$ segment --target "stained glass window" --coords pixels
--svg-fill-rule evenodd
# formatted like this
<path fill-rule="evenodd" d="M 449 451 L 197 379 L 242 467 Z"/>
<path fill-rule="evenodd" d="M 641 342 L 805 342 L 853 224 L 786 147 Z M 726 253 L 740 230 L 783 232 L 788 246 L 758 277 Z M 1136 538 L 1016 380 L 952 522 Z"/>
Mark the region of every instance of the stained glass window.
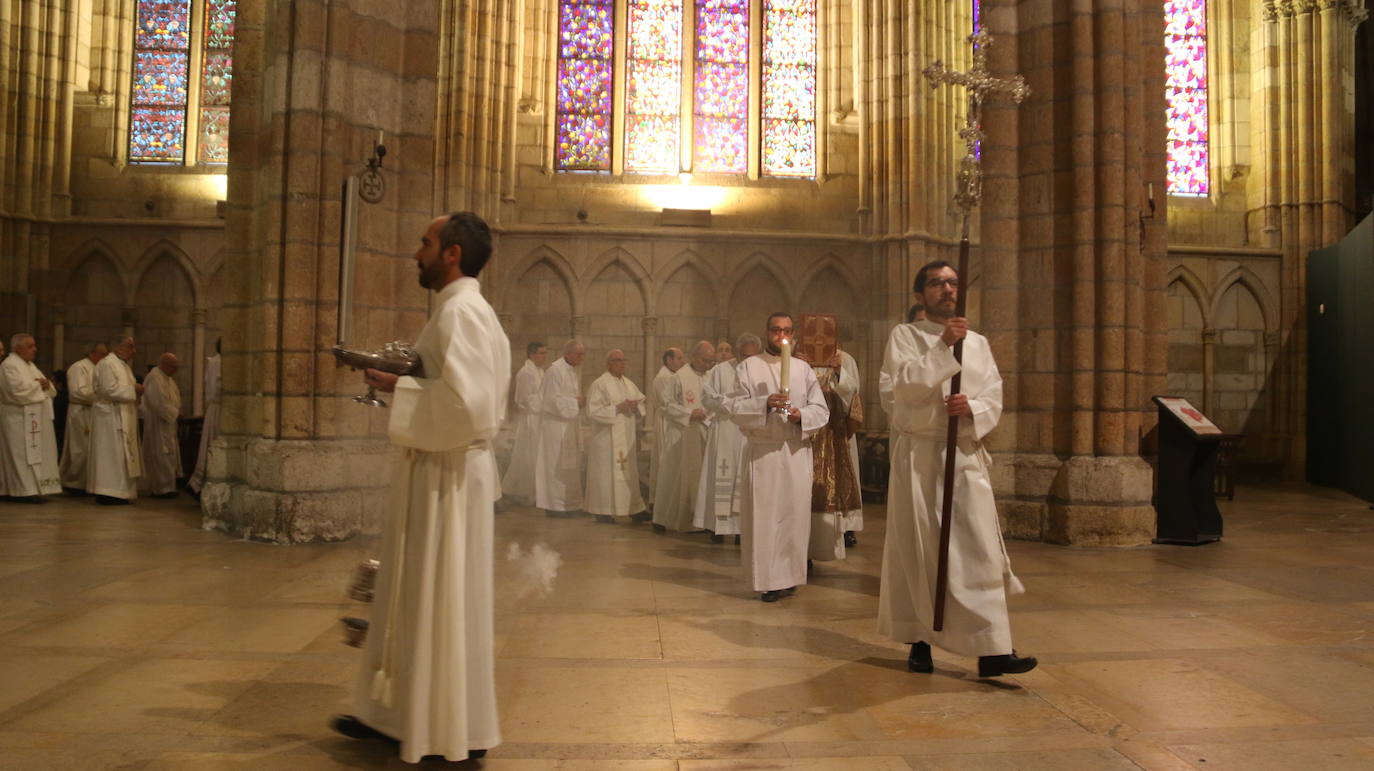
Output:
<path fill-rule="evenodd" d="M 681 171 L 814 178 L 817 168 L 817 0 L 560 0 L 554 120 L 554 163 L 556 170 L 669 174 Z"/>
<path fill-rule="evenodd" d="M 701 172 L 746 173 L 748 164 L 749 74 L 749 0 L 699 0 L 696 5 L 696 50 L 695 57 L 693 170 Z"/>
<path fill-rule="evenodd" d="M 190 65 L 190 0 L 139 0 L 137 5 L 131 107 L 129 157 L 131 161 L 181 163 L 184 158 L 185 129 Z"/>
<path fill-rule="evenodd" d="M 133 76 L 129 129 L 129 162 L 134 163 L 189 163 L 222 164 L 228 161 L 228 132 L 232 70 L 232 50 L 237 0 L 136 0 Z M 188 160 L 188 132 L 194 140 L 191 156 Z M 204 34 L 197 31 L 203 22 Z"/>
<path fill-rule="evenodd" d="M 556 163 L 559 170 L 610 171 L 610 147 L 613 100 L 613 36 L 614 0 L 564 0 L 560 5 L 560 26 L 556 96 Z"/>
<path fill-rule="evenodd" d="M 206 0 L 204 48 L 201 78 L 199 142 L 199 158 L 202 163 L 221 164 L 228 162 L 228 132 L 232 66 L 232 50 L 237 0 Z"/>
<path fill-rule="evenodd" d="M 1206 0 L 1165 0 L 1166 84 L 1168 143 L 1167 178 L 1169 195 L 1206 196 L 1210 191 L 1209 166 L 1206 33 Z"/>
<path fill-rule="evenodd" d="M 682 44 L 683 9 L 681 0 L 633 0 L 629 3 L 625 170 L 630 172 L 677 173 L 680 168 Z"/>

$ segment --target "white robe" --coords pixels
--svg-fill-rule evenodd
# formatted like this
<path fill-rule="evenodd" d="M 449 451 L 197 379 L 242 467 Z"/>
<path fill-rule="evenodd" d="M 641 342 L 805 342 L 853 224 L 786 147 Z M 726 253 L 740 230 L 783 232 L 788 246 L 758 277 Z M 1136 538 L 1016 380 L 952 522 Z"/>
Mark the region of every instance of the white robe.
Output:
<path fill-rule="evenodd" d="M 60 462 L 62 487 L 77 490 L 85 490 L 87 482 L 87 469 L 90 446 L 90 434 L 93 415 L 95 363 L 87 356 L 67 367 L 68 408 L 65 433 Z"/>
<path fill-rule="evenodd" d="M 889 337 L 880 380 L 880 398 L 891 424 L 891 462 L 886 531 L 879 602 L 879 631 L 902 643 L 924 641 L 957 654 L 975 656 L 1008 654 L 1012 652 L 1006 597 L 1024 590 L 1012 572 L 1003 542 L 988 471 L 989 459 L 981 441 L 996 426 L 1002 411 L 1002 382 L 985 337 L 969 331 L 964 346 L 962 369 L 940 337 L 944 326 L 929 320 L 896 326 Z M 960 418 L 944 626 L 940 633 L 932 632 L 948 416 L 942 399 L 949 393 L 950 377 L 962 370 L 961 392 L 967 395 L 974 416 Z"/>
<path fill-rule="evenodd" d="M 112 353 L 104 357 L 96 367 L 95 390 L 86 490 L 93 494 L 132 500 L 137 497 L 137 482 L 142 473 L 142 463 L 137 434 L 137 400 L 136 383 L 130 365 Z"/>
<path fill-rule="evenodd" d="M 860 374 L 855 360 L 848 352 L 840 350 L 841 370 L 839 379 L 832 388 L 846 409 L 850 406 L 852 400 L 861 388 Z M 863 510 L 861 505 L 856 509 L 845 512 L 841 520 L 841 529 L 845 531 L 863 531 Z M 848 440 L 850 462 L 860 486 L 860 494 L 862 497 L 862 480 L 860 474 L 857 437 L 852 435 Z"/>
<path fill-rule="evenodd" d="M 217 353 L 207 358 L 204 380 L 205 386 L 205 409 L 196 465 L 187 483 L 187 488 L 199 494 L 205 482 L 209 460 L 209 453 L 219 432 L 221 404 L 221 356 Z"/>
<path fill-rule="evenodd" d="M 652 429 L 652 442 L 648 486 L 648 504 L 654 504 L 657 496 L 657 488 L 661 456 L 668 450 L 667 438 L 670 430 L 665 426 L 662 405 L 663 394 L 670 390 L 669 382 L 675 373 L 664 364 L 651 382 L 648 397 L 649 402 L 648 421 Z"/>
<path fill-rule="evenodd" d="M 503 493 L 523 505 L 533 505 L 535 498 L 535 488 L 536 464 L 540 438 L 540 390 L 545 372 L 532 361 L 527 359 L 514 378 L 514 415 L 515 431 L 514 442 L 508 466 L 502 481 Z"/>
<path fill-rule="evenodd" d="M 587 397 L 587 415 L 593 426 L 587 445 L 586 511 L 595 515 L 627 517 L 646 510 L 640 489 L 638 463 L 637 421 L 645 412 L 644 395 L 628 377 L 616 377 L 607 371 L 589 386 Z M 636 413 L 628 415 L 618 412 L 616 407 L 628 399 L 638 401 Z"/>
<path fill-rule="evenodd" d="M 692 421 L 691 412 L 702 408 L 702 377 L 689 365 L 684 365 L 661 384 L 660 413 L 664 422 L 665 444 L 658 468 L 658 480 L 653 517 L 654 523 L 673 531 L 689 531 L 693 529 L 693 503 L 696 495 L 702 461 L 705 450 L 706 424 L 702 421 Z"/>
<path fill-rule="evenodd" d="M 142 401 L 144 409 L 142 448 L 144 473 L 139 482 L 140 490 L 155 495 L 176 492 L 176 480 L 183 474 L 178 437 L 178 419 L 182 408 L 178 383 L 155 366 L 144 378 L 145 391 Z"/>
<path fill-rule="evenodd" d="M 536 507 L 550 511 L 577 511 L 583 507 L 582 473 L 582 452 L 579 403 L 580 387 L 578 370 L 560 356 L 545 373 L 540 392 L 540 441 L 536 464 Z"/>
<path fill-rule="evenodd" d="M 806 583 L 806 560 L 811 519 L 813 463 L 809 437 L 828 422 L 829 411 L 819 385 L 808 363 L 796 358 L 791 358 L 790 389 L 792 404 L 801 410 L 801 424 L 794 423 L 781 413 L 767 409 L 768 396 L 779 391 L 781 357 L 766 353 L 748 358 L 737 367 L 737 386 L 725 400 L 726 408 L 746 438 L 740 496 L 741 543 L 745 577 L 755 591 L 761 592 L 785 589 Z"/>
<path fill-rule="evenodd" d="M 61 486 L 52 401 L 57 393 L 50 381 L 46 388 L 38 382 L 46 376 L 35 366 L 12 351 L 0 365 L 0 422 L 3 426 L 3 434 L 0 438 L 4 448 L 0 461 L 0 489 L 5 494 L 16 497 L 30 497 L 60 492 Z"/>
<path fill-rule="evenodd" d="M 706 440 L 706 448 L 700 473 L 693 522 L 695 527 L 709 530 L 718 535 L 740 534 L 737 493 L 740 465 L 745 439 L 738 426 L 732 421 L 723 401 L 735 388 L 738 362 L 730 360 L 718 364 L 710 370 L 703 384 L 703 403 L 711 417 Z"/>
<path fill-rule="evenodd" d="M 497 468 L 490 446 L 504 419 L 510 375 L 509 344 L 494 311 L 481 294 L 476 279 L 461 278 L 436 293 L 433 312 L 416 343 L 426 377 L 400 377 L 393 397 L 389 423 L 390 441 L 406 449 L 396 463 L 389 522 L 385 534 L 371 623 L 355 693 L 355 712 L 363 722 L 401 741 L 401 759 L 414 763 L 426 755 L 440 755 L 456 761 L 465 759 L 469 750 L 490 748 L 500 743 L 494 680 L 493 617 L 493 512 L 500 493 Z"/>

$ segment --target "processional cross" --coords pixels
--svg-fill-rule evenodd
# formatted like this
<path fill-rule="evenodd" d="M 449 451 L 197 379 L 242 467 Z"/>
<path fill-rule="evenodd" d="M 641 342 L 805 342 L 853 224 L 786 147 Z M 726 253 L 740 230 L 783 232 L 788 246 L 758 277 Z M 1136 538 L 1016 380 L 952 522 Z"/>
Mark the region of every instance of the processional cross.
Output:
<path fill-rule="evenodd" d="M 973 47 L 973 65 L 967 73 L 946 69 L 942 61 L 937 60 L 924 70 L 924 75 L 934 85 L 950 84 L 965 87 L 969 94 L 964 126 L 957 132 L 965 144 L 966 152 L 960 162 L 954 201 L 961 213 L 961 236 L 958 261 L 959 288 L 955 315 L 962 318 L 966 313 L 966 295 L 969 255 L 969 223 L 972 209 L 980 203 L 982 194 L 982 174 L 979 155 L 979 146 L 984 137 L 981 127 L 981 114 L 984 101 L 994 97 L 1007 97 L 1019 104 L 1030 92 L 1021 75 L 1005 78 L 994 77 L 987 69 L 987 51 L 992 42 L 991 36 L 981 27 L 967 39 Z M 934 604 L 933 631 L 942 631 L 947 591 L 950 536 L 953 504 L 954 478 L 959 418 L 952 415 L 948 420 L 940 538 Z M 959 394 L 962 374 L 956 372 L 951 381 L 950 395 Z M 956 361 L 962 361 L 963 340 L 959 340 L 952 351 Z"/>

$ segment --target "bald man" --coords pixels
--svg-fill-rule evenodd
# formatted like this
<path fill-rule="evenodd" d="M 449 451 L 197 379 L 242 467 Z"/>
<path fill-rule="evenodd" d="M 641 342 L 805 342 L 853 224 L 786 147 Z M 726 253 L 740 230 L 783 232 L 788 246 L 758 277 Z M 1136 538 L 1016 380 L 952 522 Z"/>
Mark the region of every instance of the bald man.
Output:
<path fill-rule="evenodd" d="M 621 349 L 613 349 L 606 356 L 606 371 L 589 387 L 587 395 L 587 414 L 593 429 L 587 446 L 586 510 L 595 516 L 598 522 L 613 523 L 619 518 L 625 520 L 644 511 L 645 507 L 639 485 L 637 431 L 638 421 L 645 413 L 645 396 L 626 375 L 628 359 Z"/>
<path fill-rule="evenodd" d="M 183 473 L 177 436 L 178 419 L 181 411 L 181 399 L 178 385 L 174 377 L 179 368 L 179 361 L 174 354 L 167 352 L 160 356 L 157 366 L 145 376 L 143 400 L 144 415 L 142 453 L 144 474 L 140 481 L 140 489 L 154 498 L 176 498 L 178 494 L 176 486 L 177 480 Z"/>
<path fill-rule="evenodd" d="M 60 464 L 62 485 L 71 494 L 84 494 L 86 487 L 87 461 L 90 445 L 90 435 L 94 397 L 94 379 L 96 366 L 110 351 L 104 341 L 90 345 L 86 355 L 67 368 L 68 408 L 65 439 L 61 452 Z"/>
<path fill-rule="evenodd" d="M 145 387 L 136 381 L 130 364 L 137 350 L 134 338 L 125 336 L 117 339 L 110 348 L 112 355 L 104 357 L 96 368 L 94 389 L 95 393 L 86 489 L 97 496 L 97 502 L 103 505 L 125 504 L 136 500 L 139 480 L 143 472 L 137 429 L 137 402 Z"/>
<path fill-rule="evenodd" d="M 581 394 L 579 368 L 586 357 L 586 346 L 577 340 L 569 340 L 563 347 L 561 357 L 546 370 L 540 389 L 540 445 L 536 460 L 535 483 L 536 506 L 544 510 L 549 517 L 567 517 L 576 515 L 583 505 L 582 454 L 580 419 L 585 397 Z"/>

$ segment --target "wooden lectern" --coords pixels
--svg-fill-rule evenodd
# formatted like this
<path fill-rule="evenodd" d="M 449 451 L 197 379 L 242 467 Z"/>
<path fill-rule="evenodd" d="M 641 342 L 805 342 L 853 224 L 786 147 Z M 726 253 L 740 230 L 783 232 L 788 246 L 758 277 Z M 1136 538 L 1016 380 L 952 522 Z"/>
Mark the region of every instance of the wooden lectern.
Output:
<path fill-rule="evenodd" d="M 1215 501 L 1214 479 L 1219 448 L 1222 440 L 1231 438 L 1182 397 L 1156 396 L 1152 398 L 1159 408 L 1159 446 L 1157 480 L 1154 501 L 1157 517 L 1157 533 L 1154 543 L 1167 544 L 1199 545 L 1220 540 L 1222 536 L 1222 518 Z"/>

